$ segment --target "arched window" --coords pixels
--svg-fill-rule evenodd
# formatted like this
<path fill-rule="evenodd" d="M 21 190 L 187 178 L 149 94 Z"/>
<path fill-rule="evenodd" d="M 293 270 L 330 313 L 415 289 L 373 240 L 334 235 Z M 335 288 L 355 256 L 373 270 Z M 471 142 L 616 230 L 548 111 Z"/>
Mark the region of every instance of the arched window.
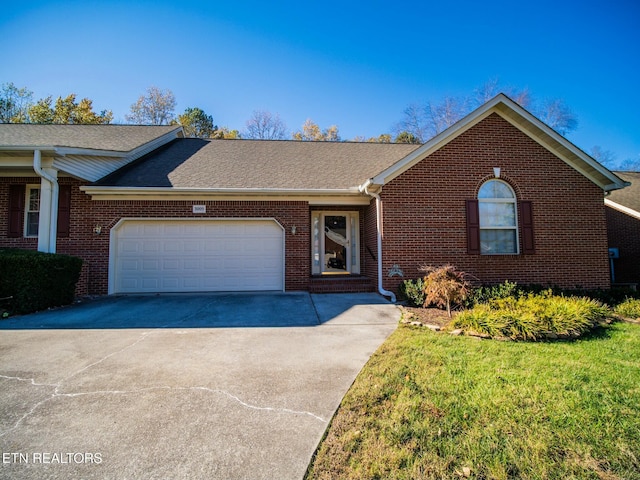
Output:
<path fill-rule="evenodd" d="M 478 191 L 478 205 L 480 237 L 480 253 L 485 255 L 500 254 L 518 254 L 518 230 L 516 209 L 517 203 L 514 191 L 508 184 L 501 180 L 493 179 L 484 183 Z"/>

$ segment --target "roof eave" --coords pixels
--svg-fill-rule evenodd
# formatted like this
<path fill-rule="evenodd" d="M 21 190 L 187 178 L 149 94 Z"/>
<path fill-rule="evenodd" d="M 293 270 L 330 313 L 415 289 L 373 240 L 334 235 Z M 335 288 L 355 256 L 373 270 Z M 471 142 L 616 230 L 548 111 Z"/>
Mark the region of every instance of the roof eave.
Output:
<path fill-rule="evenodd" d="M 147 195 L 151 196 L 161 194 L 169 195 L 174 194 L 189 195 L 198 196 L 204 194 L 245 195 L 276 195 L 280 196 L 285 195 L 297 196 L 320 195 L 332 196 L 339 195 L 361 195 L 357 187 L 342 189 L 296 189 L 274 188 L 219 188 L 153 187 L 133 187 L 111 186 L 101 186 L 89 185 L 80 187 L 81 190 L 93 195 L 107 194 L 112 195 L 116 194 L 127 195 L 135 194 L 138 195 Z"/>

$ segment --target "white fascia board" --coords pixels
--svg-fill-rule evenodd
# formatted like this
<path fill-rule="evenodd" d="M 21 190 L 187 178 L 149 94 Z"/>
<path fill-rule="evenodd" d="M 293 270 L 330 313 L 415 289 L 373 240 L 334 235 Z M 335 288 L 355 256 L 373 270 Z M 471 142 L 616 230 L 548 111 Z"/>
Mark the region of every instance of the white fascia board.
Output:
<path fill-rule="evenodd" d="M 500 94 L 495 97 L 450 127 L 439 134 L 395 164 L 388 168 L 371 179 L 372 185 L 384 185 L 398 176 L 429 155 L 443 146 L 493 113 L 497 114 L 525 134 L 544 147 L 550 150 L 557 156 L 606 191 L 623 188 L 629 185 L 609 170 L 557 132 L 545 124 L 504 94 Z M 537 135 L 536 129 L 563 147 L 585 165 L 579 165 L 572 159 L 558 151 L 557 147 L 548 143 Z M 607 184 L 597 178 L 587 169 L 591 168 L 607 179 Z M 524 127 L 516 118 L 533 127 L 531 130 Z"/>
<path fill-rule="evenodd" d="M 151 200 L 179 200 L 202 199 L 252 200 L 256 201 L 265 200 L 295 200 L 308 201 L 314 204 L 320 204 L 324 203 L 339 204 L 368 205 L 369 198 L 359 192 L 357 188 L 345 189 L 276 189 L 240 188 L 218 188 L 214 189 L 200 188 L 145 187 L 82 186 L 79 188 L 96 200 L 121 200 L 128 199 Z"/>
<path fill-rule="evenodd" d="M 624 206 L 605 198 L 604 201 L 605 205 L 610 207 L 614 209 L 629 215 L 635 218 L 640 220 L 640 212 Z"/>

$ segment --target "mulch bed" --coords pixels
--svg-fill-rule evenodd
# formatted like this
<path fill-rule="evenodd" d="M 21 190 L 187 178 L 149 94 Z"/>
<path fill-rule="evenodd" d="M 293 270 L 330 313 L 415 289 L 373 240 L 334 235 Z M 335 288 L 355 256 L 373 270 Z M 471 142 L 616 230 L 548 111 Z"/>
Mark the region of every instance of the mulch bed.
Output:
<path fill-rule="evenodd" d="M 448 315 L 446 311 L 436 308 L 421 308 L 404 306 L 402 307 L 403 313 L 403 322 L 405 323 L 418 322 L 424 325 L 434 325 L 443 328 L 452 320 Z M 452 311 L 452 316 L 455 317 L 456 313 Z"/>

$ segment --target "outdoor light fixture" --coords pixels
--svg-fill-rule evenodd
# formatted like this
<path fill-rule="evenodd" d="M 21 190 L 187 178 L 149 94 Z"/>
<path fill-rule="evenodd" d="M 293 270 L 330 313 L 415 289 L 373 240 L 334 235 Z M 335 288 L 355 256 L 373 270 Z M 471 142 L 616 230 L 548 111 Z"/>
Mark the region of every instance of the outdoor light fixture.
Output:
<path fill-rule="evenodd" d="M 294 224 L 291 228 L 291 231 L 292 235 L 295 235 L 297 230 L 297 228 Z"/>
<path fill-rule="evenodd" d="M 493 167 L 494 174 L 495 178 L 500 178 L 501 167 Z"/>
<path fill-rule="evenodd" d="M 94 234 L 98 235 L 101 234 L 102 229 L 101 225 L 97 224 L 96 224 L 93 229 Z"/>

